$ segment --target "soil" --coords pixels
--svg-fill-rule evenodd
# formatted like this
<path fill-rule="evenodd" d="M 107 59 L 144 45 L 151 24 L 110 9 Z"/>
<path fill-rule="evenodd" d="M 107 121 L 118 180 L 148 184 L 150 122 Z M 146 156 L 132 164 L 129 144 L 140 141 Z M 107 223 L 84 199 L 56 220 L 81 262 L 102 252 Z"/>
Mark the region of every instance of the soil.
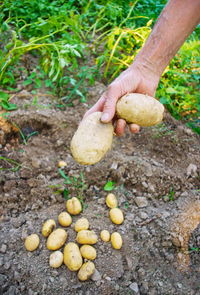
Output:
<path fill-rule="evenodd" d="M 142 129 L 140 133 L 134 135 L 128 134 L 120 138 L 115 138 L 112 149 L 100 163 L 92 166 L 81 166 L 75 162 L 71 156 L 69 148 L 70 140 L 85 111 L 92 105 L 105 88 L 101 83 L 89 89 L 88 104 L 77 104 L 74 108 L 58 109 L 50 96 L 38 92 L 36 103 L 31 93 L 23 91 L 13 96 L 12 102 L 19 106 L 18 110 L 11 112 L 9 116 L 10 125 L 5 121 L 0 123 L 0 156 L 4 158 L 0 158 L 0 184 L 1 219 L 0 248 L 0 294 L 55 295 L 80 294 L 123 295 L 133 294 L 164 295 L 170 294 L 187 295 L 200 294 L 200 154 L 200 146 L 199 137 L 167 114 L 163 123 L 154 127 Z M 65 210 L 65 200 L 62 192 L 65 187 L 70 191 L 71 196 L 81 196 L 84 204 L 84 209 L 81 215 L 73 217 L 73 223 L 81 216 L 87 217 L 93 230 L 99 235 L 101 229 L 107 229 L 111 232 L 117 231 L 121 233 L 124 242 L 121 250 L 114 250 L 109 243 L 103 242 L 99 239 L 96 245 L 97 257 L 95 261 L 96 272 L 88 282 L 80 282 L 77 277 L 77 273 L 69 271 L 65 265 L 57 269 L 50 268 L 48 260 L 50 253 L 41 234 L 41 226 L 46 219 L 53 218 L 57 221 L 58 214 Z M 116 182 L 114 192 L 118 198 L 119 206 L 124 212 L 125 220 L 122 225 L 113 225 L 108 217 L 108 209 L 104 203 L 107 192 L 103 189 L 108 180 Z M 65 179 L 59 173 L 57 165 L 60 160 L 64 160 L 67 165 L 62 169 L 65 175 L 79 177 L 83 172 L 85 185 L 64 184 Z M 27 252 L 24 247 L 24 239 L 31 233 L 38 233 L 41 241 L 39 248 L 33 252 Z M 68 233 L 68 241 L 75 241 L 75 234 L 72 227 L 66 229 Z M 19 165 L 11 162 L 5 158 L 15 160 Z"/>

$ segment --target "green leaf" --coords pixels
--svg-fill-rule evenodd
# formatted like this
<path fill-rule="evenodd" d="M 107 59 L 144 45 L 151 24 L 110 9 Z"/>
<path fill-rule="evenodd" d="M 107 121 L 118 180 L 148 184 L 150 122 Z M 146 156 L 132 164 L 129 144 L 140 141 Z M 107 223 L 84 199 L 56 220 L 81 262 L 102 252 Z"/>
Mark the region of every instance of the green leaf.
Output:
<path fill-rule="evenodd" d="M 63 196 L 65 200 L 68 200 L 69 198 L 69 190 L 65 188 L 63 191 Z"/>
<path fill-rule="evenodd" d="M 109 181 L 105 184 L 104 189 L 106 191 L 112 191 L 115 187 L 115 182 L 111 181 Z"/>

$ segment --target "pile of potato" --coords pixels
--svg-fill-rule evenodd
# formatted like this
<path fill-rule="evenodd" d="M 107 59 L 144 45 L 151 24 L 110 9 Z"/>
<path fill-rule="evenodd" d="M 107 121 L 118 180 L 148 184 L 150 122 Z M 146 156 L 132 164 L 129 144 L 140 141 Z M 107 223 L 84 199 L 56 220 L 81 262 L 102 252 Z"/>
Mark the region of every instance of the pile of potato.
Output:
<path fill-rule="evenodd" d="M 56 223 L 54 219 L 49 219 L 45 221 L 42 227 L 42 233 L 43 237 L 47 238 L 46 246 L 49 250 L 53 251 L 49 258 L 49 263 L 51 267 L 56 268 L 60 267 L 64 263 L 70 271 L 78 271 L 78 278 L 82 281 L 89 279 L 95 270 L 95 266 L 93 262 L 97 255 L 96 250 L 92 245 L 96 244 L 98 240 L 98 237 L 94 231 L 89 229 L 89 221 L 84 216 L 76 221 L 74 228 L 77 234 L 76 237 L 76 242 L 70 242 L 66 244 L 68 234 L 66 230 L 62 228 L 56 228 Z M 74 197 L 66 201 L 66 206 L 67 212 L 61 212 L 58 216 L 58 223 L 64 227 L 69 227 L 72 223 L 72 219 L 71 215 L 78 215 L 82 210 L 82 205 L 78 198 Z M 106 198 L 106 203 L 110 210 L 109 215 L 112 222 L 118 225 L 122 223 L 124 220 L 123 212 L 117 207 L 118 203 L 115 194 L 109 193 Z M 106 230 L 102 230 L 100 234 L 101 241 L 107 242 L 111 241 L 112 247 L 115 249 L 121 249 L 123 241 L 121 236 L 117 231 L 111 234 Z M 38 234 L 32 234 L 25 239 L 25 248 L 29 251 L 33 251 L 38 248 L 40 241 Z M 59 250 L 64 245 L 64 249 L 63 253 Z"/>

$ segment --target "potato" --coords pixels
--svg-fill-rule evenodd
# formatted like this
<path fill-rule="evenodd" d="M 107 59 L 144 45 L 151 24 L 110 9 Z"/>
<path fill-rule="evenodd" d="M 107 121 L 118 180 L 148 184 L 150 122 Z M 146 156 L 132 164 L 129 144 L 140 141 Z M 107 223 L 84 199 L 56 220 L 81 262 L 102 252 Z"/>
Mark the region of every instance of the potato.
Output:
<path fill-rule="evenodd" d="M 103 124 L 100 120 L 102 112 L 94 112 L 85 118 L 80 124 L 78 128 L 71 141 L 70 149 L 73 156 L 76 161 L 81 164 L 86 165 L 91 165 L 96 163 L 102 159 L 102 158 L 111 147 L 112 143 L 114 129 L 112 123 Z"/>
<path fill-rule="evenodd" d="M 111 243 L 113 248 L 116 249 L 121 249 L 123 243 L 121 235 L 117 232 L 115 232 L 111 234 Z"/>
<path fill-rule="evenodd" d="M 59 228 L 57 229 L 50 234 L 47 240 L 47 248 L 50 250 L 57 250 L 63 246 L 66 241 L 67 237 L 67 232 L 63 229 Z"/>
<path fill-rule="evenodd" d="M 58 162 L 58 167 L 61 168 L 62 168 L 67 166 L 67 163 L 65 161 L 61 160 Z"/>
<path fill-rule="evenodd" d="M 116 196 L 112 193 L 109 193 L 106 198 L 106 205 L 110 208 L 116 208 L 118 204 Z"/>
<path fill-rule="evenodd" d="M 72 218 L 69 213 L 65 212 L 61 212 L 58 217 L 58 220 L 59 224 L 65 227 L 69 226 L 69 224 L 70 226 L 72 222 Z"/>
<path fill-rule="evenodd" d="M 78 219 L 75 224 L 75 231 L 78 232 L 82 230 L 87 230 L 89 227 L 89 221 L 85 218 L 84 217 L 79 219 Z"/>
<path fill-rule="evenodd" d="M 49 261 L 49 265 L 54 268 L 57 268 L 61 266 L 63 262 L 63 253 L 60 251 L 57 251 L 53 252 L 50 256 Z"/>
<path fill-rule="evenodd" d="M 124 96 L 118 101 L 116 106 L 116 110 L 118 117 L 125 119 L 128 123 L 134 123 L 139 125 L 143 127 L 152 126 L 157 124 L 161 122 L 163 118 L 164 108 L 164 107 L 159 101 L 154 98 L 150 96 L 141 94 L 133 93 L 129 93 Z"/>
<path fill-rule="evenodd" d="M 94 260 L 96 257 L 96 250 L 93 246 L 89 245 L 83 245 L 82 247 L 81 245 L 80 251 L 83 258 L 90 260 Z"/>
<path fill-rule="evenodd" d="M 110 233 L 106 230 L 102 230 L 100 234 L 100 236 L 102 240 L 102 241 L 107 242 L 110 240 Z"/>
<path fill-rule="evenodd" d="M 42 230 L 42 234 L 44 237 L 48 237 L 52 231 L 53 231 L 56 226 L 56 222 L 52 219 L 48 219 L 43 225 Z"/>
<path fill-rule="evenodd" d="M 76 271 L 80 269 L 82 265 L 83 261 L 78 245 L 72 242 L 71 242 L 67 244 L 64 249 L 64 264 L 72 271 Z"/>
<path fill-rule="evenodd" d="M 28 236 L 25 240 L 25 246 L 26 250 L 31 251 L 33 251 L 37 249 L 39 245 L 40 241 L 39 236 L 36 234 L 32 234 Z"/>
<path fill-rule="evenodd" d="M 78 272 L 78 276 L 79 280 L 84 281 L 88 280 L 91 277 L 95 270 L 95 266 L 93 262 L 89 261 L 85 263 L 84 263 Z"/>
<path fill-rule="evenodd" d="M 66 205 L 67 210 L 70 214 L 74 215 L 78 215 L 82 210 L 82 206 L 78 198 L 74 197 L 70 198 L 72 199 L 67 200 Z"/>
<path fill-rule="evenodd" d="M 98 238 L 97 237 L 97 236 L 94 231 L 86 230 L 81 230 L 83 231 L 79 231 L 77 235 L 76 240 L 79 244 L 94 244 L 96 243 Z"/>
<path fill-rule="evenodd" d="M 119 224 L 118 225 L 123 223 L 124 219 L 123 212 L 122 213 L 121 209 L 117 208 L 112 208 L 114 209 L 111 209 L 109 213 L 111 221 L 115 224 Z"/>

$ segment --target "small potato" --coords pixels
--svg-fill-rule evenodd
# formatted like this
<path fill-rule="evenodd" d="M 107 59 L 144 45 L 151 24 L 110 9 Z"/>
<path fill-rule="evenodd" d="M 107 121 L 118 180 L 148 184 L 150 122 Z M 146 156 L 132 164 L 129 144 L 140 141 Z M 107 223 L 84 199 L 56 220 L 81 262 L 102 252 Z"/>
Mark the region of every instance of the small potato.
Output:
<path fill-rule="evenodd" d="M 119 224 L 118 225 L 123 223 L 124 219 L 123 212 L 118 208 L 114 208 L 112 209 L 111 209 L 109 213 L 111 221 L 115 224 Z"/>
<path fill-rule="evenodd" d="M 114 129 L 112 123 L 103 124 L 100 120 L 102 112 L 94 112 L 86 117 L 80 124 L 78 128 L 71 141 L 70 149 L 73 156 L 76 161 L 81 164 L 86 165 L 91 165 L 96 163 L 101 160 L 106 153 L 111 147 L 112 143 Z"/>
<path fill-rule="evenodd" d="M 49 261 L 49 265 L 54 268 L 57 268 L 61 266 L 63 262 L 63 253 L 60 251 L 57 251 L 53 252 L 50 256 Z"/>
<path fill-rule="evenodd" d="M 93 262 L 89 261 L 85 263 L 84 263 L 78 272 L 78 279 L 82 281 L 86 281 L 87 280 L 91 277 L 95 270 L 95 266 Z"/>
<path fill-rule="evenodd" d="M 39 245 L 40 241 L 39 236 L 36 234 L 32 234 L 28 236 L 25 241 L 25 246 L 26 250 L 31 251 L 33 251 L 37 249 Z"/>
<path fill-rule="evenodd" d="M 70 214 L 74 215 L 78 215 L 82 210 L 82 206 L 78 198 L 74 197 L 70 198 L 72 199 L 67 200 L 66 205 L 67 210 Z"/>
<path fill-rule="evenodd" d="M 52 231 L 53 231 L 56 226 L 56 222 L 52 219 L 48 219 L 43 225 L 42 230 L 42 234 L 44 237 L 48 237 Z"/>
<path fill-rule="evenodd" d="M 63 229 L 59 228 L 57 229 L 50 234 L 47 240 L 47 248 L 50 250 L 57 250 L 63 246 L 66 241 L 67 237 L 67 232 Z"/>
<path fill-rule="evenodd" d="M 106 230 L 102 230 L 100 234 L 100 236 L 102 240 L 102 241 L 106 242 L 110 241 L 110 233 Z"/>
<path fill-rule="evenodd" d="M 67 163 L 65 161 L 61 160 L 58 162 L 58 167 L 61 168 L 62 168 L 67 166 Z"/>
<path fill-rule="evenodd" d="M 94 231 L 86 230 L 81 230 L 83 231 L 79 231 L 77 235 L 76 240 L 79 244 L 90 244 L 88 245 L 95 244 L 97 242 L 98 238 Z"/>
<path fill-rule="evenodd" d="M 116 249 L 121 249 L 123 243 L 121 235 L 117 232 L 115 232 L 111 234 L 111 243 L 113 248 Z"/>
<path fill-rule="evenodd" d="M 110 208 L 116 208 L 118 204 L 116 196 L 112 193 L 109 193 L 106 198 L 106 205 Z"/>
<path fill-rule="evenodd" d="M 78 245 L 72 242 L 71 242 L 67 244 L 64 249 L 64 264 L 72 271 L 76 271 L 80 269 L 82 265 L 83 261 Z"/>
<path fill-rule="evenodd" d="M 90 260 L 94 260 L 96 257 L 96 249 L 90 245 L 83 245 L 82 247 L 81 245 L 80 251 L 83 258 Z"/>
<path fill-rule="evenodd" d="M 152 97 L 147 95 L 135 93 L 129 93 L 120 98 L 117 103 L 116 108 L 117 113 L 118 117 L 122 118 L 128 122 L 129 123 L 133 123 L 138 124 L 138 125 L 143 127 L 152 126 L 157 124 L 161 122 L 163 118 L 164 108 L 164 107 L 159 101 Z"/>
<path fill-rule="evenodd" d="M 84 217 L 79 219 L 78 219 L 75 224 L 75 231 L 78 232 L 82 230 L 87 230 L 89 227 L 89 221 L 85 218 Z"/>
<path fill-rule="evenodd" d="M 58 220 L 59 224 L 65 227 L 69 226 L 69 224 L 70 226 L 72 222 L 72 218 L 69 213 L 65 212 L 61 212 L 58 217 Z"/>

